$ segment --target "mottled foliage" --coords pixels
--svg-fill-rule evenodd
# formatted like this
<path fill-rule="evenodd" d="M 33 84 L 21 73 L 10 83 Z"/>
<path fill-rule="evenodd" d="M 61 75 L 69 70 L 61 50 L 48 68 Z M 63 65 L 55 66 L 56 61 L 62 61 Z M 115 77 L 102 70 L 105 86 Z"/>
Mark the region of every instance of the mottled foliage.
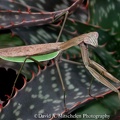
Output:
<path fill-rule="evenodd" d="M 92 31 L 96 31 L 100 34 L 99 39 L 99 48 L 93 48 L 89 47 L 90 57 L 99 63 L 107 69 L 111 73 L 119 79 L 120 79 L 120 68 L 119 64 L 120 60 L 119 45 L 120 47 L 119 22 L 119 0 L 114 1 L 112 0 L 100 1 L 102 0 L 84 0 L 83 3 L 78 6 L 75 6 L 73 10 L 70 6 L 73 5 L 74 0 L 67 1 L 61 0 L 57 1 L 51 0 L 38 0 L 35 3 L 34 0 L 0 0 L 0 6 L 1 10 L 0 13 L 3 17 L 0 17 L 1 29 L 4 29 L 3 25 L 12 25 L 8 28 L 12 28 L 10 33 L 8 30 L 0 31 L 0 47 L 7 47 L 25 44 L 35 44 L 40 43 L 55 42 L 56 40 L 62 24 L 62 20 L 55 21 L 56 16 L 61 18 L 63 20 L 63 16 L 61 17 L 62 12 L 68 10 L 74 12 L 69 15 L 64 28 L 63 32 L 61 36 L 60 41 L 65 41 L 75 36 L 88 32 Z M 35 63 L 31 64 L 26 64 L 22 72 L 27 80 L 28 80 L 26 85 L 24 89 L 19 92 L 15 98 L 11 100 L 10 104 L 3 110 L 0 116 L 0 119 L 34 119 L 34 114 L 59 113 L 63 112 L 63 102 L 62 100 L 63 96 L 61 87 L 58 75 L 56 69 L 54 65 L 49 66 L 46 70 L 42 69 L 41 74 L 38 68 Z M 117 111 L 120 107 L 115 105 L 118 105 L 118 99 L 113 97 L 106 97 L 96 101 L 96 103 L 91 102 L 90 104 L 93 105 L 93 109 L 87 106 L 89 102 L 94 99 L 88 95 L 88 91 L 90 84 L 91 76 L 86 69 L 82 66 L 78 66 L 63 62 L 59 63 L 62 74 L 64 79 L 67 92 L 67 107 L 70 108 L 70 112 L 77 108 L 83 105 L 88 107 L 87 108 L 80 108 L 80 113 L 85 113 L 92 114 L 94 108 L 109 114 Z M 93 96 L 102 97 L 105 95 L 111 93 L 108 89 L 99 83 L 94 81 L 92 86 L 91 93 Z M 68 52 L 69 56 L 72 60 L 81 62 L 80 51 L 79 47 L 75 47 L 64 52 L 64 58 Z M 2 66 L 7 67 L 11 67 L 18 71 L 20 65 L 0 60 Z M 19 20 L 25 23 L 20 25 L 15 28 L 12 27 L 16 27 L 14 22 L 18 22 L 15 16 L 20 13 Z M 37 24 L 33 23 L 37 20 L 41 20 L 41 15 L 43 18 L 47 18 L 49 20 L 42 19 L 42 22 L 37 22 Z M 32 24 L 26 24 L 24 20 L 30 20 Z M 34 13 L 38 13 L 38 10 L 40 16 L 31 14 Z M 94 111 L 96 114 L 100 114 L 100 112 Z M 37 77 L 35 77 L 38 72 L 40 73 Z M 20 12 L 24 10 L 24 15 Z M 108 112 L 108 108 L 113 108 L 110 110 Z M 30 82 L 28 82 L 29 80 L 34 80 Z M 75 2 L 81 2 L 81 0 Z M 48 24 L 54 22 L 54 24 Z M 104 105 L 104 108 L 100 107 Z M 10 19 L 5 19 L 7 17 Z M 32 19 L 33 16 L 35 20 Z M 70 56 L 77 56 L 73 57 Z M 4 80 L 5 78 L 1 79 Z"/>

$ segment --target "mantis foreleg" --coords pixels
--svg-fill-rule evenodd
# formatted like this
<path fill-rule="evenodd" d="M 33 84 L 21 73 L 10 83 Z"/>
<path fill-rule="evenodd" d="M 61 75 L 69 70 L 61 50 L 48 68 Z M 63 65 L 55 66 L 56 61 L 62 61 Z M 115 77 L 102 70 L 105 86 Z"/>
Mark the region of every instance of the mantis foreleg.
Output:
<path fill-rule="evenodd" d="M 120 93 L 118 89 L 108 81 L 100 74 L 101 72 L 103 75 L 107 77 L 113 81 L 118 83 L 120 81 L 114 77 L 109 73 L 107 72 L 105 68 L 104 68 L 100 65 L 97 63 L 93 61 L 89 58 L 88 53 L 87 46 L 83 43 L 80 44 L 82 56 L 85 67 L 87 68 L 94 78 L 95 78 L 100 82 L 109 88 L 118 93 L 119 100 L 120 98 Z M 99 74 L 95 69 L 96 69 L 100 72 Z"/>
<path fill-rule="evenodd" d="M 108 74 L 107 70 L 97 63 L 95 61 L 91 60 L 90 63 L 93 67 L 94 67 L 101 73 L 103 73 L 101 74 L 105 76 L 114 82 L 119 83 L 120 83 L 120 81 L 109 73 Z"/>

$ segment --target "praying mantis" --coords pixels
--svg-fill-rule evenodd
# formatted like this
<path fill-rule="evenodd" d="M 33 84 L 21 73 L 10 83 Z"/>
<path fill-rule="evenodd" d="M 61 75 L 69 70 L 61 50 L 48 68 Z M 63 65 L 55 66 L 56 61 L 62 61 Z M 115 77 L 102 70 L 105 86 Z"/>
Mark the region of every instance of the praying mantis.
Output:
<path fill-rule="evenodd" d="M 81 49 L 82 59 L 84 64 L 86 68 L 91 74 L 93 77 L 110 89 L 117 93 L 120 100 L 120 93 L 118 89 L 105 78 L 107 78 L 116 83 L 120 83 L 120 81 L 109 73 L 106 69 L 94 61 L 89 58 L 88 45 L 90 45 L 94 47 L 97 47 L 98 45 L 98 36 L 99 36 L 97 32 L 90 32 L 71 39 L 65 42 L 50 43 L 33 45 L 23 46 L 18 47 L 4 48 L 0 49 L 0 58 L 8 61 L 15 62 L 23 62 L 22 66 L 21 67 L 13 85 L 13 89 L 10 97 L 12 96 L 14 89 L 16 83 L 20 73 L 26 61 L 27 63 L 32 62 L 40 62 L 53 59 L 54 57 L 55 59 L 55 63 L 57 68 L 61 83 L 64 95 L 64 106 L 65 110 L 67 110 L 66 101 L 66 93 L 64 84 L 61 73 L 59 67 L 58 62 L 57 62 L 62 52 L 74 46 L 75 46 L 79 45 Z"/>
<path fill-rule="evenodd" d="M 18 47 L 4 48 L 0 49 L 0 58 L 7 61 L 23 63 L 14 82 L 11 94 L 9 98 L 10 100 L 12 96 L 14 91 L 15 85 L 23 67 L 26 62 L 28 63 L 31 62 L 40 62 L 50 60 L 54 58 L 55 60 L 55 64 L 59 75 L 62 88 L 64 97 L 64 107 L 65 111 L 67 111 L 66 100 L 66 92 L 64 83 L 62 77 L 59 67 L 58 62 L 58 60 L 63 51 L 64 51 L 74 46 L 80 45 L 82 56 L 83 62 L 87 70 L 91 73 L 93 77 L 106 86 L 118 94 L 119 100 L 120 98 L 120 93 L 118 89 L 108 81 L 105 79 L 108 78 L 114 82 L 119 83 L 120 83 L 120 81 L 109 73 L 108 73 L 106 69 L 94 61 L 93 61 L 89 58 L 88 45 L 92 45 L 93 47 L 97 47 L 98 45 L 98 36 L 99 36 L 97 32 L 93 32 L 87 33 L 71 39 L 65 42 L 58 42 L 64 26 L 65 24 L 65 22 L 69 13 L 68 10 L 65 15 L 64 21 L 58 36 L 56 43 L 50 43 L 33 45 L 23 46 Z M 64 60 L 63 58 L 62 60 Z M 103 77 L 104 76 L 106 77 Z"/>

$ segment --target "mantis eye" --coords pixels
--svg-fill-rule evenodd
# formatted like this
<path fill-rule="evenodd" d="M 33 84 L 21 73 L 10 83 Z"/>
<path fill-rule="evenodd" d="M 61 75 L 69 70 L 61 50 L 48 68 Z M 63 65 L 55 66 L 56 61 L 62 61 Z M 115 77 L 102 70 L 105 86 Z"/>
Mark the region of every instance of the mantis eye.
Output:
<path fill-rule="evenodd" d="M 89 33 L 85 36 L 84 41 L 86 44 L 89 44 L 95 47 L 99 46 L 98 45 L 98 33 L 96 32 L 92 32 L 90 33 Z"/>

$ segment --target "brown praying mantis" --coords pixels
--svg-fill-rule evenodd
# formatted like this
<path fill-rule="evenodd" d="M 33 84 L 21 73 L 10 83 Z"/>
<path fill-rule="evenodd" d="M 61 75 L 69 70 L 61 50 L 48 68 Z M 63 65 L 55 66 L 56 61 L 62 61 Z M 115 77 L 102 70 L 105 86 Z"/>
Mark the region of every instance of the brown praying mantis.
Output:
<path fill-rule="evenodd" d="M 106 86 L 118 94 L 119 100 L 120 98 L 120 93 L 118 89 L 105 78 L 108 78 L 114 82 L 116 83 L 120 83 L 120 81 L 109 73 L 106 69 L 94 61 L 93 61 L 89 58 L 88 45 L 92 45 L 93 47 L 97 47 L 98 45 L 98 33 L 96 32 L 90 32 L 71 39 L 65 42 L 49 43 L 44 44 L 32 45 L 16 47 L 6 48 L 0 49 L 0 58 L 8 61 L 15 62 L 23 62 L 23 63 L 16 78 L 14 83 L 13 88 L 11 95 L 12 96 L 16 82 L 23 67 L 26 61 L 27 62 L 36 62 L 36 61 L 40 62 L 48 60 L 55 58 L 55 63 L 57 68 L 61 83 L 64 94 L 64 106 L 65 110 L 67 110 L 66 103 L 66 93 L 64 84 L 61 73 L 59 67 L 58 63 L 59 55 L 64 51 L 71 47 L 79 45 L 81 49 L 82 56 L 83 62 L 88 71 L 92 74 L 93 77 Z"/>
<path fill-rule="evenodd" d="M 58 42 L 61 34 L 69 12 L 66 12 L 64 21 L 57 39 L 56 42 L 57 43 L 51 43 L 32 45 L 25 46 L 6 48 L 0 49 L 0 58 L 8 61 L 15 62 L 23 62 L 23 63 L 14 82 L 11 94 L 9 100 L 12 96 L 14 91 L 15 85 L 23 67 L 26 61 L 27 63 L 32 62 L 40 62 L 50 60 L 54 58 L 55 58 L 55 63 L 57 68 L 61 83 L 64 95 L 64 106 L 65 110 L 67 110 L 66 103 L 66 95 L 65 86 L 62 77 L 59 67 L 58 62 L 59 57 L 62 52 L 74 46 L 80 45 L 82 56 L 83 62 L 88 71 L 92 74 L 93 77 L 106 86 L 115 92 L 117 92 L 120 100 L 120 93 L 118 89 L 108 81 L 105 79 L 108 78 L 114 82 L 119 83 L 120 83 L 120 81 L 109 73 L 108 73 L 106 69 L 94 61 L 93 61 L 89 58 L 88 45 L 92 45 L 93 47 L 97 47 L 98 45 L 98 33 L 96 32 L 92 32 L 81 35 L 65 42 Z M 65 60 L 63 59 L 62 59 L 63 61 Z M 75 63 L 74 61 L 73 63 Z M 104 76 L 106 77 L 103 77 Z"/>

